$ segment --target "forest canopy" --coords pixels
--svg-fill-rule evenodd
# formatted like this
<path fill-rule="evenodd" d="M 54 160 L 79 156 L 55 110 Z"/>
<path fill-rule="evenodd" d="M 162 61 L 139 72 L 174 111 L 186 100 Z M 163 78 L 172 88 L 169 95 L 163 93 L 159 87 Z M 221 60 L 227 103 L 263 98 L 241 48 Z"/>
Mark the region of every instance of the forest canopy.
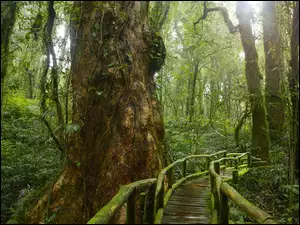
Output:
<path fill-rule="evenodd" d="M 126 1 L 1 1 L 1 223 L 85 223 L 112 199 L 122 186 L 142 179 L 155 178 L 161 170 L 171 163 L 188 155 L 211 154 L 221 150 L 232 152 L 249 152 L 267 163 L 263 168 L 254 168 L 243 177 L 236 188 L 243 196 L 267 212 L 272 214 L 278 223 L 299 223 L 299 1 L 224 1 Z M 245 223 L 249 221 L 245 213 L 232 206 L 229 215 L 230 223 Z M 192 162 L 189 169 L 199 171 L 201 166 Z M 177 169 L 175 174 L 182 174 L 182 170 Z M 123 222 L 121 215 L 116 221 Z"/>

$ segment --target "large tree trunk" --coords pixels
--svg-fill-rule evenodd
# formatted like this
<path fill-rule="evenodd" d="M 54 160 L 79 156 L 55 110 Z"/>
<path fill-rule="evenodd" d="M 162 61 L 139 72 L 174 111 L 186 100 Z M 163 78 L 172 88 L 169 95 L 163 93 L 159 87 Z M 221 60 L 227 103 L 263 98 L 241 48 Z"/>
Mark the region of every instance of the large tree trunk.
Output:
<path fill-rule="evenodd" d="M 58 181 L 53 185 L 50 199 L 45 195 L 29 214 L 29 221 L 34 222 L 41 221 L 43 217 L 47 199 L 50 203 L 49 207 L 51 213 L 56 212 L 55 223 L 85 223 L 114 196 L 122 185 L 141 179 L 155 177 L 164 165 L 164 156 L 161 148 L 164 135 L 163 121 L 159 109 L 158 102 L 154 97 L 154 85 L 153 77 L 155 70 L 159 69 L 163 61 L 150 58 L 150 52 L 155 53 L 164 48 L 162 42 L 156 42 L 158 39 L 148 26 L 145 14 L 141 13 L 142 5 L 146 2 L 85 2 L 75 3 L 80 14 L 79 27 L 76 38 L 72 37 L 73 45 L 72 64 L 71 69 L 73 93 L 73 123 L 81 126 L 71 139 L 66 164 Z M 160 49 L 154 49 L 156 43 L 160 43 Z"/>
<path fill-rule="evenodd" d="M 16 2 L 12 1 L 1 1 L 1 122 L 2 120 L 2 109 L 3 99 L 4 79 L 6 75 L 8 62 L 9 48 L 9 42 L 13 27 L 15 22 L 16 8 Z"/>
<path fill-rule="evenodd" d="M 280 37 L 277 26 L 276 19 L 276 14 L 275 5 L 274 1 L 264 1 L 263 4 L 263 25 L 264 43 L 265 61 L 266 83 L 265 90 L 267 114 L 267 118 L 269 123 L 270 139 L 275 141 L 281 136 L 283 132 L 284 116 L 284 106 L 281 98 L 280 87 L 280 83 L 282 70 L 280 43 L 281 45 Z"/>
<path fill-rule="evenodd" d="M 255 42 L 250 21 L 252 17 L 252 11 L 249 5 L 245 1 L 237 2 L 236 9 L 237 17 L 239 21 L 239 26 L 238 26 L 245 55 L 245 62 L 246 60 L 245 71 L 247 80 L 247 84 L 250 96 L 251 107 L 252 115 L 252 150 L 251 154 L 264 160 L 269 161 L 269 138 L 268 127 L 264 102 L 263 97 L 261 91 L 261 87 L 260 82 L 262 77 L 259 71 L 258 62 L 258 58 L 255 46 Z"/>

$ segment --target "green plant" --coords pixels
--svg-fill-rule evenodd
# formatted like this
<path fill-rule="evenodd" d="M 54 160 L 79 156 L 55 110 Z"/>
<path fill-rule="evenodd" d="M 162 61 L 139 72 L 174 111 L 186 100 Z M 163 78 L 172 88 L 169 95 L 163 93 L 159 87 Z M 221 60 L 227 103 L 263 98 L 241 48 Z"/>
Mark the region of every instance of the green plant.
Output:
<path fill-rule="evenodd" d="M 52 140 L 48 138 L 48 135 L 41 131 L 45 130 L 39 116 L 39 108 L 36 100 L 30 100 L 20 97 L 13 96 L 7 103 L 4 108 L 5 114 L 2 122 L 1 151 L 1 220 L 4 222 L 15 213 L 21 211 L 25 211 L 30 199 L 36 191 L 56 175 L 60 164 L 59 153 L 55 148 Z"/>

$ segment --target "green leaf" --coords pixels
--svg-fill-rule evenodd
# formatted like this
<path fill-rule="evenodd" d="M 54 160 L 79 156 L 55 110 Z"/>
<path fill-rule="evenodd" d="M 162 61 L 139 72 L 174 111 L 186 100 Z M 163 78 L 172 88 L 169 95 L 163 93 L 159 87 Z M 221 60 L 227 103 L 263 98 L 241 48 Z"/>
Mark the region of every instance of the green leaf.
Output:
<path fill-rule="evenodd" d="M 77 167 L 80 167 L 81 164 L 78 160 L 76 163 Z"/>

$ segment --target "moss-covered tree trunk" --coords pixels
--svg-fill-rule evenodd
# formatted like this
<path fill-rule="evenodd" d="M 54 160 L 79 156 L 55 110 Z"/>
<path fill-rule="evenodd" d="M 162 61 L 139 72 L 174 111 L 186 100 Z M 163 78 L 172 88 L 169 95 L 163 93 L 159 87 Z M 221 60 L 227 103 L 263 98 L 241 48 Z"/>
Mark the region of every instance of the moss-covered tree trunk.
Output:
<path fill-rule="evenodd" d="M 8 60 L 9 54 L 9 42 L 13 27 L 15 22 L 16 8 L 16 2 L 14 1 L 1 1 L 1 122 L 2 120 L 2 115 L 3 93 L 3 89 L 4 81 L 7 71 Z"/>
<path fill-rule="evenodd" d="M 291 39 L 291 58 L 290 62 L 291 72 L 289 75 L 289 87 L 291 95 L 292 111 L 292 119 L 290 122 L 290 140 L 291 146 L 290 144 L 289 163 L 290 168 L 289 171 L 289 175 L 290 183 L 294 185 L 295 179 L 295 172 L 299 174 L 299 1 L 294 2 L 295 6 L 293 10 L 292 30 Z"/>
<path fill-rule="evenodd" d="M 269 125 L 270 139 L 275 141 L 280 138 L 283 132 L 284 116 L 284 106 L 281 98 L 280 87 L 280 83 L 282 70 L 281 65 L 281 52 L 280 45 L 281 43 L 276 21 L 276 12 L 275 5 L 274 1 L 263 1 L 263 37 L 264 41 L 265 63 L 266 82 L 265 91 L 266 101 L 267 117 Z"/>
<path fill-rule="evenodd" d="M 194 70 L 192 84 L 191 96 L 190 109 L 189 121 L 192 122 L 193 120 L 195 108 L 195 91 L 196 87 L 197 77 L 199 71 L 198 66 L 200 65 L 196 62 L 194 65 Z"/>
<path fill-rule="evenodd" d="M 264 102 L 263 96 L 261 92 L 261 86 L 260 82 L 262 78 L 259 70 L 258 63 L 258 58 L 255 46 L 255 42 L 250 21 L 252 17 L 252 11 L 249 5 L 245 1 L 237 2 L 236 8 L 236 12 L 239 23 L 238 27 L 241 37 L 243 47 L 245 54 L 245 71 L 247 80 L 247 84 L 250 96 L 251 107 L 252 117 L 252 150 L 251 154 L 264 160 L 269 161 L 269 138 L 268 127 Z"/>
<path fill-rule="evenodd" d="M 60 177 L 51 188 L 51 195 L 45 195 L 31 210 L 28 216 L 28 221 L 33 222 L 42 221 L 46 211 L 49 210 L 48 217 L 55 213 L 54 222 L 59 223 L 85 223 L 117 193 L 120 186 L 141 179 L 155 177 L 164 165 L 164 158 L 162 148 L 164 133 L 163 123 L 159 108 L 158 102 L 154 97 L 154 83 L 153 78 L 154 72 L 162 66 L 163 59 L 150 58 L 150 53 L 157 57 L 156 52 L 165 55 L 158 51 L 164 48 L 161 41 L 159 49 L 153 44 L 157 38 L 148 25 L 145 10 L 146 2 L 96 2 L 85 1 L 76 3 L 75 11 L 79 16 L 78 21 L 72 24 L 79 27 L 75 33 L 73 27 L 71 40 L 73 44 L 71 49 L 72 59 L 71 71 L 73 94 L 73 124 L 77 124 L 79 128 L 71 137 L 66 164 Z"/>

